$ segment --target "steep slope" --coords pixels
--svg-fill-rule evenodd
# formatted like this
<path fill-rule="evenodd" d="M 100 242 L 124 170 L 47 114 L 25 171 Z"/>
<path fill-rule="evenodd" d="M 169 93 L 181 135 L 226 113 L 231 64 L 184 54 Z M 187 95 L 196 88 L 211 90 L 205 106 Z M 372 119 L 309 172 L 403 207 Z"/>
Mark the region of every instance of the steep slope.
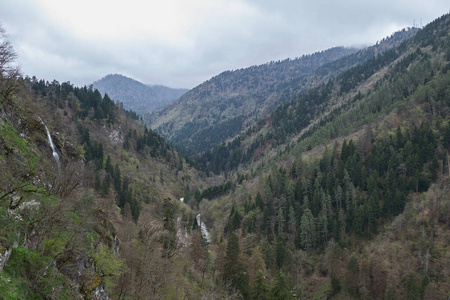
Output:
<path fill-rule="evenodd" d="M 292 60 L 285 60 L 233 71 L 227 71 L 220 74 L 191 90 L 178 100 L 159 111 L 154 112 L 144 118 L 147 124 L 172 142 L 196 153 L 204 150 L 238 133 L 243 127 L 245 117 L 257 118 L 278 104 L 273 102 L 273 94 L 277 92 L 278 86 L 287 81 L 310 74 L 319 67 L 329 62 L 340 58 L 357 50 L 339 47 Z M 205 133 L 200 133 L 201 131 L 216 126 Z M 201 134 L 199 138 L 195 138 L 194 134 Z"/>
<path fill-rule="evenodd" d="M 411 61 L 420 59 L 425 53 L 419 49 L 417 53 L 410 53 L 412 48 L 417 48 L 417 42 L 414 38 L 404 42 L 400 46 L 387 51 L 370 59 L 363 60 L 363 63 L 343 72 L 336 77 L 280 105 L 273 113 L 232 140 L 202 154 L 198 160 L 205 168 L 216 173 L 225 172 L 238 168 L 242 164 L 249 164 L 262 159 L 263 154 L 267 160 L 267 155 L 272 158 L 277 155 L 276 147 L 280 151 L 295 145 L 301 140 L 307 138 L 317 129 L 324 130 L 325 125 L 330 132 L 325 133 L 332 139 L 340 135 L 340 128 L 350 130 L 343 125 L 331 129 L 328 123 L 338 115 L 342 122 L 346 119 L 342 115 L 349 114 L 348 109 L 352 108 L 357 103 L 369 101 L 365 95 L 373 93 L 373 89 L 387 84 L 392 85 L 390 78 L 397 78 L 405 71 Z M 357 115 L 361 121 L 368 116 Z M 289 92 L 288 95 L 295 95 L 295 92 Z M 382 92 L 377 90 L 376 95 Z M 317 144 L 317 140 L 312 143 Z"/>
<path fill-rule="evenodd" d="M 225 72 L 200 85 L 170 105 L 159 111 L 155 111 L 148 116 L 144 116 L 145 121 L 153 128 L 175 144 L 194 154 L 205 151 L 245 130 L 260 119 L 264 117 L 279 105 L 298 96 L 321 83 L 347 69 L 398 45 L 415 34 L 418 30 L 414 28 L 398 32 L 380 42 L 376 45 L 357 51 L 357 49 L 335 48 L 325 51 L 293 60 L 286 60 L 234 71 Z"/>
<path fill-rule="evenodd" d="M 196 215 L 179 200 L 184 194 L 187 183 L 193 188 L 207 184 L 199 173 L 194 169 L 161 137 L 138 122 L 136 114 L 117 107 L 107 95 L 102 97 L 98 90 L 69 84 L 27 78 L 15 80 L 14 93 L 0 99 L 0 166 L 3 170 L 0 179 L 0 298 L 11 299 L 106 299 L 122 297 L 141 299 L 143 294 L 161 299 L 162 290 L 173 289 L 173 295 L 183 294 L 175 282 L 185 280 L 172 259 L 177 250 L 176 238 L 176 225 L 189 228 Z M 138 284 L 131 283 L 136 276 L 145 282 Z M 149 276 L 164 277 L 155 282 Z M 178 263 L 186 260 L 178 255 Z"/>
<path fill-rule="evenodd" d="M 331 299 L 446 299 L 450 294 L 449 251 L 450 205 L 448 185 L 450 176 L 450 89 L 450 15 L 446 14 L 417 33 L 415 37 L 375 58 L 344 72 L 335 79 L 283 105 L 245 135 L 204 155 L 208 171 L 216 168 L 228 176 L 228 184 L 205 189 L 201 209 L 219 244 L 222 239 L 227 239 L 226 257 L 234 256 L 235 266 L 225 265 L 222 275 L 223 280 L 232 280 L 234 288 L 247 298 L 270 293 L 269 299 Z"/>
<path fill-rule="evenodd" d="M 412 39 L 361 63 L 306 92 L 293 89 L 300 82 L 294 80 L 285 102 L 238 137 L 199 156 L 197 162 L 210 176 L 198 171 L 160 136 L 140 123 L 136 114 L 116 106 L 112 100 L 95 89 L 26 78 L 9 78 L 8 93 L 0 89 L 0 298 L 15 299 L 389 299 L 447 299 L 450 295 L 450 200 L 448 186 L 450 182 L 450 15 L 445 15 L 420 30 Z"/>
<path fill-rule="evenodd" d="M 126 109 L 132 110 L 140 114 L 162 107 L 168 104 L 172 101 L 178 98 L 188 91 L 187 89 L 175 89 L 159 85 L 147 85 L 119 74 L 110 74 L 93 83 L 93 87 L 99 90 L 101 94 L 107 93 L 112 100 L 117 101 L 121 101 Z"/>

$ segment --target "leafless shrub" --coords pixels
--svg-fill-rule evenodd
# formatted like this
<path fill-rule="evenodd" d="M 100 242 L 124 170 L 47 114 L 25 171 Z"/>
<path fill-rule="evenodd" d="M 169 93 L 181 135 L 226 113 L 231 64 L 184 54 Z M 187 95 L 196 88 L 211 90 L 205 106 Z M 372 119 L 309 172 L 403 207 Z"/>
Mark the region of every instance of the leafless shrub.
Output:
<path fill-rule="evenodd" d="M 0 25 L 0 98 L 0 103 L 6 103 L 12 94 L 16 91 L 17 87 L 17 80 L 20 75 L 20 68 L 15 62 L 17 55 L 12 46 L 11 43 L 7 40 L 6 33 L 1 24 Z"/>

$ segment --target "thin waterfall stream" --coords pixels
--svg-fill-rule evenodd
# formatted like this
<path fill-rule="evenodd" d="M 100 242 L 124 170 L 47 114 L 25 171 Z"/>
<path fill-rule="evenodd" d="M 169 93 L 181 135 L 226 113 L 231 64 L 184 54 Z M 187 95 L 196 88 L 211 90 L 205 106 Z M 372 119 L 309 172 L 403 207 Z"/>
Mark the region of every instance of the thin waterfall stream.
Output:
<path fill-rule="evenodd" d="M 40 121 L 44 126 L 46 130 L 47 138 L 52 150 L 52 154 L 54 159 L 56 162 L 59 171 L 60 167 L 60 158 L 55 145 L 52 138 L 49 130 L 45 123 L 43 121 L 41 117 L 38 117 Z"/>

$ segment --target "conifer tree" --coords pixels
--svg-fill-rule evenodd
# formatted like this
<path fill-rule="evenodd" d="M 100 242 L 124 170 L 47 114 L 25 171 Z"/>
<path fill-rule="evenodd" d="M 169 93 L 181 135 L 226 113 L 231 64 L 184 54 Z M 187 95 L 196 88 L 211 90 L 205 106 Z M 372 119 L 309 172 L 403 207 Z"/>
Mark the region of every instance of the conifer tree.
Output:
<path fill-rule="evenodd" d="M 256 206 L 260 208 L 261 211 L 263 211 L 264 207 L 264 203 L 260 193 L 259 190 L 256 196 L 255 201 Z"/>
<path fill-rule="evenodd" d="M 239 241 L 239 237 L 233 232 L 228 239 L 228 244 L 227 244 L 225 260 L 224 265 L 224 274 L 223 279 L 227 282 L 231 283 L 232 286 L 236 288 L 241 292 L 244 297 L 248 295 L 248 277 L 246 273 L 242 264 L 239 259 L 240 253 Z"/>
<path fill-rule="evenodd" d="M 257 276 L 256 276 L 252 292 L 252 299 L 259 300 L 266 300 L 270 299 L 269 296 L 270 287 L 266 284 L 266 280 L 263 271 L 259 270 L 258 271 Z"/>
<path fill-rule="evenodd" d="M 271 299 L 278 300 L 284 300 L 293 299 L 292 295 L 289 290 L 289 285 L 288 287 L 287 279 L 283 272 L 280 271 L 277 277 L 273 289 L 272 287 L 271 295 Z"/>
<path fill-rule="evenodd" d="M 112 177 L 113 175 L 113 168 L 111 164 L 111 158 L 108 154 L 105 165 L 105 171 L 111 175 Z"/>
<path fill-rule="evenodd" d="M 315 245 L 315 229 L 314 218 L 310 210 L 306 209 L 303 214 L 301 220 L 300 228 L 301 240 L 301 245 L 303 249 L 310 249 L 314 247 Z"/>
<path fill-rule="evenodd" d="M 288 232 L 293 235 L 295 236 L 297 231 L 297 225 L 295 213 L 293 206 L 292 205 L 289 207 L 288 220 Z"/>
<path fill-rule="evenodd" d="M 280 207 L 278 212 L 277 219 L 277 226 L 278 234 L 280 234 L 284 233 L 284 229 L 285 221 L 286 221 L 284 217 L 284 213 L 282 207 Z"/>
<path fill-rule="evenodd" d="M 283 234 L 279 234 L 277 237 L 276 250 L 276 262 L 279 269 L 281 269 L 283 265 L 285 259 L 286 253 L 286 244 L 285 239 Z"/>
<path fill-rule="evenodd" d="M 319 217 L 318 231 L 319 229 L 320 231 L 320 241 L 323 248 L 325 248 L 328 241 L 328 220 L 326 214 L 327 213 L 322 212 Z"/>

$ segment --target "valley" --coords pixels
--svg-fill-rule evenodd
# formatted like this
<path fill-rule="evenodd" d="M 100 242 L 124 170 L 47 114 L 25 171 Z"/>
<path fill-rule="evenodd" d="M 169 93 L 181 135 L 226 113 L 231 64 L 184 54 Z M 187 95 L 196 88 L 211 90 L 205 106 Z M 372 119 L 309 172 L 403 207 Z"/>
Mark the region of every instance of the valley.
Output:
<path fill-rule="evenodd" d="M 395 33 L 375 45 L 361 49 L 338 47 L 309 55 L 221 73 L 191 90 L 164 90 L 150 109 L 145 102 L 151 93 L 141 84 L 119 75 L 109 75 L 118 92 L 128 95 L 147 93 L 129 106 L 111 91 L 101 90 L 98 84 L 79 87 L 68 82 L 48 81 L 8 71 L 15 60 L 0 61 L 0 229 L 0 299 L 449 299 L 450 292 L 450 14 L 445 14 L 422 28 L 410 28 Z M 7 38 L 2 36 L 3 45 L 9 46 Z"/>

